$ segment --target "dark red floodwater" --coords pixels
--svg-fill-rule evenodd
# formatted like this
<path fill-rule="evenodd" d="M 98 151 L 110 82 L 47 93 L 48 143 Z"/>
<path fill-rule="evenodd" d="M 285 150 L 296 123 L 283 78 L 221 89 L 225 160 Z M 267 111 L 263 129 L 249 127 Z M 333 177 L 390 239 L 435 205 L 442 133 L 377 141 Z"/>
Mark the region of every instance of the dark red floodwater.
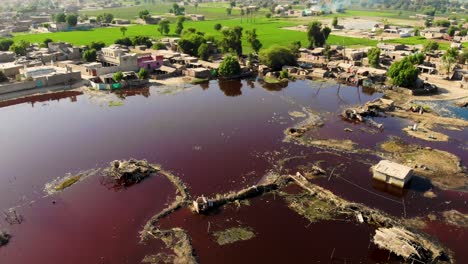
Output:
<path fill-rule="evenodd" d="M 365 125 L 345 122 L 338 116 L 344 106 L 364 103 L 382 95 L 336 84 L 299 81 L 289 84 L 287 88 L 275 87 L 265 88 L 253 81 L 220 83 L 211 82 L 202 86 L 187 86 L 184 92 L 169 93 L 162 87 L 130 91 L 119 95 L 85 94 L 74 92 L 57 93 L 0 103 L 0 210 L 16 207 L 25 220 L 21 225 L 10 225 L 0 220 L 0 229 L 7 229 L 13 236 L 10 243 L 0 249 L 0 263 L 139 263 L 144 255 L 160 252 L 162 245 L 158 240 L 145 245 L 138 244 L 138 233 L 149 218 L 170 203 L 175 191 L 164 178 L 155 177 L 124 190 L 113 190 L 102 184 L 99 176 L 91 177 L 59 194 L 44 198 L 43 185 L 58 177 L 94 168 L 102 168 L 114 159 L 143 158 L 177 174 L 186 182 L 192 195 L 212 195 L 254 184 L 271 168 L 274 162 L 287 157 L 300 155 L 306 157 L 286 164 L 284 168 L 294 172 L 301 165 L 321 160 L 328 171 L 340 164 L 345 164 L 335 170 L 333 177 L 317 179 L 317 183 L 350 200 L 364 203 L 397 216 L 422 216 L 432 212 L 454 209 L 467 213 L 467 194 L 434 188 L 437 199 L 423 198 L 422 193 L 432 187 L 422 179 L 413 180 L 409 189 L 397 194 L 371 182 L 370 165 L 379 161 L 375 156 L 327 152 L 283 142 L 283 130 L 301 119 L 293 120 L 287 113 L 307 107 L 317 111 L 325 120 L 325 126 L 314 132 L 316 137 L 350 139 L 358 143 L 359 147 L 372 149 L 393 134 L 406 140 L 450 151 L 460 156 L 465 165 L 468 161 L 466 153 L 467 133 L 453 132 L 450 143 L 427 143 L 408 138 L 400 129 L 408 123 L 395 118 L 380 118 L 376 121 L 384 123 L 385 131 L 378 131 Z M 272 263 L 299 262 L 368 263 L 388 261 L 388 253 L 377 249 L 369 243 L 373 229 L 337 220 L 312 224 L 288 209 L 280 198 L 268 195 L 253 200 L 251 205 L 238 209 L 230 206 L 217 215 L 201 217 L 183 209 L 161 222 L 164 227 L 180 226 L 188 230 L 201 263 Z M 237 225 L 252 226 L 257 235 L 254 239 L 225 246 L 217 246 L 207 231 L 208 221 L 214 231 Z M 454 250 L 458 259 L 468 259 L 462 245 L 467 238 L 466 230 L 453 236 L 441 233 L 438 226 L 429 226 L 428 231 Z M 108 101 L 121 101 L 124 106 L 110 107 Z M 353 128 L 353 133 L 343 132 L 346 127 Z M 329 260 L 333 250 L 335 259 Z"/>

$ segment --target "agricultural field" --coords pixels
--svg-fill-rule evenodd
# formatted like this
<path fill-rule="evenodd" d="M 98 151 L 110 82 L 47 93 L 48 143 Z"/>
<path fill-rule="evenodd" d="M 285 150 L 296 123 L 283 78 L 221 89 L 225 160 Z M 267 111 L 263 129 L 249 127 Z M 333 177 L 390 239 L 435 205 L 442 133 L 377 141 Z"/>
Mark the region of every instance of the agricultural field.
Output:
<path fill-rule="evenodd" d="M 246 30 L 256 28 L 259 39 L 262 43 L 265 49 L 275 44 L 282 45 L 288 45 L 294 41 L 300 41 L 304 46 L 307 42 L 307 37 L 304 32 L 282 29 L 285 27 L 290 27 L 298 24 L 294 22 L 277 19 L 258 18 L 251 22 L 244 19 L 237 18 L 232 19 L 213 21 L 200 21 L 198 22 L 188 21 L 184 23 L 184 28 L 195 28 L 199 31 L 220 38 L 222 34 L 214 29 L 214 25 L 219 23 L 223 26 L 232 27 L 239 25 Z M 48 38 L 57 41 L 62 41 L 71 43 L 77 45 L 86 45 L 93 41 L 101 41 L 107 44 L 112 44 L 115 40 L 123 37 L 122 33 L 118 27 L 113 27 L 109 28 L 99 28 L 94 30 L 37 34 L 29 34 L 15 35 L 14 41 L 25 40 L 34 43 L 39 43 Z M 148 36 L 158 39 L 166 36 L 160 35 L 156 25 L 136 25 L 129 26 L 125 36 L 130 37 L 140 35 Z M 337 36 L 331 35 L 329 38 L 328 43 L 332 45 L 340 45 L 353 46 L 357 45 L 374 46 L 378 43 L 374 40 Z M 244 43 L 244 52 L 252 51 L 245 40 Z M 173 32 L 175 25 L 171 23 L 171 32 L 168 36 L 175 36 Z"/>

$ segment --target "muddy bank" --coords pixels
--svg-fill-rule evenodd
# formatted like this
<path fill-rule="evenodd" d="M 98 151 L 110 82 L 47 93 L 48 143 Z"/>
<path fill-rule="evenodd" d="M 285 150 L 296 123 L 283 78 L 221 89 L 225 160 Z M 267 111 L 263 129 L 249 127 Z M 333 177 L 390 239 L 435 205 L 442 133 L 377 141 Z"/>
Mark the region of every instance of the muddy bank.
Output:
<path fill-rule="evenodd" d="M 459 227 L 468 228 L 468 214 L 464 214 L 456 210 L 449 210 L 451 211 L 446 211 L 442 213 L 442 214 L 444 221 L 452 225 Z"/>
<path fill-rule="evenodd" d="M 460 158 L 455 155 L 448 152 L 408 143 L 396 137 L 393 137 L 379 146 L 384 152 L 385 156 L 407 166 L 413 168 L 416 174 L 424 177 L 430 179 L 433 184 L 439 187 L 447 189 L 453 189 L 463 191 L 468 191 L 468 179 L 466 173 L 466 168 L 462 166 Z"/>

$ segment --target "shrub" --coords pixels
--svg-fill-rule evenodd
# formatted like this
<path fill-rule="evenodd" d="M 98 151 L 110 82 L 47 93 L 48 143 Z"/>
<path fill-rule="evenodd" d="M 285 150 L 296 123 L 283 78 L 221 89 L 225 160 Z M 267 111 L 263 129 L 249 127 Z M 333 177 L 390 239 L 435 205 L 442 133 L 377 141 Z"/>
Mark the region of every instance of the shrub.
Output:
<path fill-rule="evenodd" d="M 240 65 L 237 59 L 233 56 L 229 55 L 224 59 L 219 68 L 218 73 L 220 76 L 225 77 L 232 77 L 240 75 L 241 71 Z"/>

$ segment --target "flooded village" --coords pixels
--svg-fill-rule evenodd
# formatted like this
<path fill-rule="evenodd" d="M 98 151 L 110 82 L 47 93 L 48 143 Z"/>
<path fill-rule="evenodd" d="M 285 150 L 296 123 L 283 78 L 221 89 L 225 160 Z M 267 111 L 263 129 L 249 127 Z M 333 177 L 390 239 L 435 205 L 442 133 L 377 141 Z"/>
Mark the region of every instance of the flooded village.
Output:
<path fill-rule="evenodd" d="M 72 26 L 56 21 L 57 14 L 35 15 L 10 16 L 4 11 L 1 24 L 39 19 L 24 28 L 30 32 L 60 33 L 60 25 L 72 34 L 79 25 L 92 33 L 95 28 L 118 29 L 119 37 L 114 43 L 93 41 L 81 46 L 55 38 L 36 43 L 16 41 L 0 53 L 0 118 L 2 122 L 0 160 L 0 263 L 431 263 L 465 263 L 468 234 L 468 132 L 468 75 L 466 41 L 467 24 L 461 16 L 445 18 L 417 13 L 406 19 L 380 20 L 358 16 L 339 16 L 340 11 L 318 11 L 319 1 L 294 8 L 280 1 L 270 8 L 244 3 L 223 3 L 234 12 L 246 12 L 239 18 L 229 18 L 240 25 L 210 26 L 220 36 L 214 37 L 196 25 L 206 19 L 196 8 L 212 8 L 206 2 L 170 4 L 171 12 L 163 15 L 141 12 L 134 22 L 118 16 L 109 23 L 89 17 Z M 297 21 L 275 30 L 306 36 L 307 43 L 290 39 L 288 45 L 266 44 L 265 35 L 244 23 L 254 23 L 254 14 L 268 11 L 258 24 L 276 21 Z M 128 35 L 134 24 L 152 25 L 158 37 Z M 375 45 L 352 45 L 345 43 L 347 37 L 375 41 Z M 397 40 L 424 38 L 424 43 L 403 44 Z M 177 34 L 163 33 L 169 24 L 181 29 Z M 98 7 L 83 0 L 78 10 Z M 0 26 L 2 34 L 13 34 L 11 26 Z M 330 44 L 336 36 L 343 37 L 343 44 Z M 179 11 L 183 5 L 193 13 Z"/>

